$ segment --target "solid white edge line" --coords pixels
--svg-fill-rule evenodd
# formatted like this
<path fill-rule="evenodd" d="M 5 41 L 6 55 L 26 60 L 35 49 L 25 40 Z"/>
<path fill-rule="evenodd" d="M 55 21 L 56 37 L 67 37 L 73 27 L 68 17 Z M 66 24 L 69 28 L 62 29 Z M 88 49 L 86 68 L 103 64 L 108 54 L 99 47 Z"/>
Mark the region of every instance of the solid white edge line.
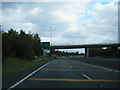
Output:
<path fill-rule="evenodd" d="M 13 85 L 8 88 L 7 90 L 12 90 L 10 89 L 14 88 L 25 80 L 32 75 L 44 67 L 50 63 L 49 61 L 48 63 L 47 63 L 36 70 L 25 77 Z"/>
<path fill-rule="evenodd" d="M 93 80 L 91 78 L 84 74 L 83 75 L 83 76 L 90 80 Z"/>
<path fill-rule="evenodd" d="M 109 71 L 113 71 L 119 73 L 120 73 L 120 71 L 116 70 L 114 70 L 106 68 L 99 66 L 94 65 L 81 62 L 82 63 L 86 65 L 88 65 L 99 68 L 104 69 Z"/>

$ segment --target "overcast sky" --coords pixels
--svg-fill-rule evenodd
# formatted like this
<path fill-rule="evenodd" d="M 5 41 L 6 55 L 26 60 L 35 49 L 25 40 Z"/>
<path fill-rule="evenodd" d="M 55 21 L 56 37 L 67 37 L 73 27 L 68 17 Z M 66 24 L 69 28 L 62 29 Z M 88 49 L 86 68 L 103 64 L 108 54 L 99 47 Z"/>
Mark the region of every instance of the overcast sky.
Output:
<path fill-rule="evenodd" d="M 42 42 L 46 41 L 50 41 L 50 25 L 52 28 L 51 27 L 52 39 L 52 44 L 56 45 L 61 44 L 75 44 L 94 43 L 101 43 L 118 42 L 118 4 L 111 0 L 108 2 L 92 2 L 88 0 L 85 2 L 3 2 L 2 5 L 2 25 L 5 31 L 6 31 L 10 28 L 12 28 L 18 31 L 22 28 L 27 34 L 29 30 L 33 33 L 38 33 L 40 37 Z"/>

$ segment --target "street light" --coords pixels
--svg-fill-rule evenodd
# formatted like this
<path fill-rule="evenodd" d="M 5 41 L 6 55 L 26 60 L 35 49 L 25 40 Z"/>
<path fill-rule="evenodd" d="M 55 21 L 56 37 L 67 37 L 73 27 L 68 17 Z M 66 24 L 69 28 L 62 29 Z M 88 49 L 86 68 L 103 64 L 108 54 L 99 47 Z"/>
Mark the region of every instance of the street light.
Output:
<path fill-rule="evenodd" d="M 51 29 L 52 27 L 50 25 L 50 46 L 52 46 L 52 34 Z"/>
<path fill-rule="evenodd" d="M 52 30 L 51 29 L 52 27 L 50 25 L 50 54 L 52 51 Z M 55 28 L 54 26 L 53 28 Z"/>
<path fill-rule="evenodd" d="M 0 32 L 2 32 L 2 24 L 0 23 Z M 2 18 L 0 18 L 0 22 L 2 20 Z"/>
<path fill-rule="evenodd" d="M 52 46 L 52 34 L 51 29 L 52 27 L 50 25 L 50 56 L 51 58 L 52 48 L 51 49 Z"/>
<path fill-rule="evenodd" d="M 0 23 L 0 32 L 2 32 L 2 24 Z M 0 18 L 0 22 L 2 20 L 2 18 Z"/>

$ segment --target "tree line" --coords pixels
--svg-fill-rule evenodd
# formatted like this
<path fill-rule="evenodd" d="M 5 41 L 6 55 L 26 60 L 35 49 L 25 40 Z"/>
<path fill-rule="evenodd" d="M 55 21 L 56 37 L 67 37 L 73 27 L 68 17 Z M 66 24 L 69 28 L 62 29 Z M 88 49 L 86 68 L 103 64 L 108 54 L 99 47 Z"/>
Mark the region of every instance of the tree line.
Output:
<path fill-rule="evenodd" d="M 60 55 L 65 56 L 78 55 L 82 55 L 78 53 L 80 52 L 77 51 L 75 52 L 71 52 L 59 51 L 52 51 L 52 53 L 60 56 Z"/>
<path fill-rule="evenodd" d="M 2 35 L 2 55 L 3 63 L 5 62 L 6 58 L 11 57 L 16 57 L 22 59 L 32 60 L 34 57 L 34 56 L 38 56 L 42 55 L 42 48 L 40 44 L 40 40 L 41 42 L 39 35 L 37 34 L 27 34 L 25 31 L 21 30 L 18 32 L 15 30 L 12 29 L 8 30 L 8 32 L 3 32 Z"/>
<path fill-rule="evenodd" d="M 90 48 L 89 51 L 90 57 L 100 56 L 107 57 L 120 57 L 120 48 L 119 50 L 117 46 L 113 46 L 111 47 L 107 47 L 106 49 L 100 48 Z"/>

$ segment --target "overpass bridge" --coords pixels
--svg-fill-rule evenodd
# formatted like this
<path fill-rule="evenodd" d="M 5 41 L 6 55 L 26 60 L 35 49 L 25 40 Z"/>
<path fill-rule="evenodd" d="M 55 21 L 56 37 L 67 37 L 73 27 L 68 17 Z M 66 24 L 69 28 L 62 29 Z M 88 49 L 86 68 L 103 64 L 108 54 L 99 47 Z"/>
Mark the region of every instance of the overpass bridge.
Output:
<path fill-rule="evenodd" d="M 72 45 L 55 45 L 51 46 L 51 49 L 70 49 L 81 48 L 85 48 L 85 53 L 86 57 L 89 57 L 89 48 L 94 48 L 107 47 L 120 47 L 120 43 L 111 43 L 109 44 L 86 44 Z"/>

